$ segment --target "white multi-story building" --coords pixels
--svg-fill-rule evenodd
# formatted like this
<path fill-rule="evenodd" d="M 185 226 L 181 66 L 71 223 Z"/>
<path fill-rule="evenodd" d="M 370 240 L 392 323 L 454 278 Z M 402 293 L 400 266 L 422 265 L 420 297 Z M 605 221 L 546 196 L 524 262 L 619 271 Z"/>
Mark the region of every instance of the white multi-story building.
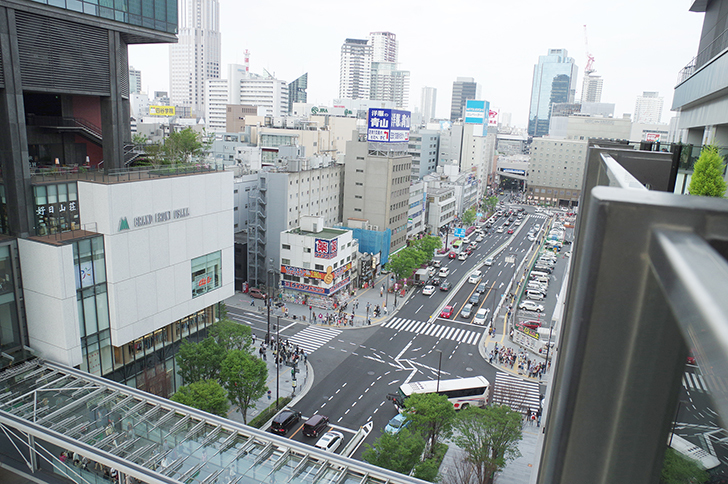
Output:
<path fill-rule="evenodd" d="M 455 196 L 455 190 L 451 187 L 437 187 L 428 183 L 427 190 L 427 216 L 428 234 L 435 235 L 442 233 L 456 217 L 456 208 L 457 202 Z"/>
<path fill-rule="evenodd" d="M 346 39 L 341 48 L 340 73 L 339 98 L 348 99 L 369 99 L 370 95 L 372 52 L 372 47 L 366 39 Z"/>
<path fill-rule="evenodd" d="M 398 43 L 396 39 L 396 34 L 389 32 L 371 32 L 369 36 L 369 44 L 372 48 L 372 62 L 387 62 L 396 63 L 398 59 Z"/>
<path fill-rule="evenodd" d="M 170 45 L 170 97 L 173 105 L 188 106 L 193 114 L 204 114 L 205 105 L 205 80 L 219 78 L 221 74 L 221 37 L 219 27 L 219 0 L 179 0 L 179 10 L 178 43 Z"/>
<path fill-rule="evenodd" d="M 412 177 L 415 179 L 420 179 L 426 175 L 436 171 L 437 167 L 440 132 L 433 130 L 420 130 L 411 132 L 408 144 L 408 152 L 412 157 Z"/>
<path fill-rule="evenodd" d="M 141 93 L 142 89 L 141 71 L 137 70 L 130 66 L 129 69 L 129 94 L 137 93 Z"/>
<path fill-rule="evenodd" d="M 277 117 L 288 113 L 288 87 L 285 81 L 267 77 L 251 75 L 251 78 L 240 80 L 240 100 L 238 104 L 242 104 L 256 106 L 264 108 L 264 115 Z"/>
<path fill-rule="evenodd" d="M 542 138 L 538 138 L 533 140 L 527 178 L 527 195 L 528 199 L 540 204 L 572 206 L 577 204 L 580 196 L 584 174 L 588 141 Z"/>
<path fill-rule="evenodd" d="M 434 119 L 436 115 L 436 103 L 437 89 L 433 87 L 426 87 L 422 87 L 420 107 L 422 115 L 422 121 L 425 125 Z"/>
<path fill-rule="evenodd" d="M 581 99 L 581 104 L 588 103 L 601 103 L 601 98 L 603 83 L 601 76 L 596 76 L 589 74 L 584 76 Z"/>
<path fill-rule="evenodd" d="M 407 238 L 411 239 L 421 234 L 426 232 L 427 221 L 425 217 L 426 211 L 426 186 L 423 180 L 416 180 L 411 183 L 410 188 L 410 198 L 408 214 L 407 233 Z"/>
<path fill-rule="evenodd" d="M 304 303 L 314 307 L 329 309 L 334 307 L 333 303 L 347 300 L 349 291 L 352 286 L 357 265 L 358 242 L 354 240 L 352 231 L 335 229 L 325 225 L 323 217 L 303 216 L 299 226 L 280 233 L 280 285 L 283 289 L 284 297 L 288 295 L 305 297 Z"/>
<path fill-rule="evenodd" d="M 636 100 L 634 116 L 634 122 L 644 124 L 655 124 L 660 123 L 664 100 L 664 98 L 659 96 L 659 92 L 651 92 L 645 91 L 642 96 L 638 96 Z"/>
<path fill-rule="evenodd" d="M 392 62 L 372 62 L 371 67 L 371 74 L 370 99 L 378 101 L 389 101 L 394 103 L 397 108 L 404 109 L 408 108 L 409 96 L 409 89 L 410 71 L 397 70 L 397 64 Z"/>

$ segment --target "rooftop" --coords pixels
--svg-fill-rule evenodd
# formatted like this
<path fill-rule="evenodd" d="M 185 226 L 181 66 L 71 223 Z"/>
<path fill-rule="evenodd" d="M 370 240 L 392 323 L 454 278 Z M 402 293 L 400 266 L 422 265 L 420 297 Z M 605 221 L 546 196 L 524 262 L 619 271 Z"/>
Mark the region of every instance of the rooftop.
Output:
<path fill-rule="evenodd" d="M 318 232 L 307 231 L 297 227 L 286 232 L 291 234 L 327 239 L 332 239 L 348 232 L 348 231 L 331 228 L 325 228 Z"/>

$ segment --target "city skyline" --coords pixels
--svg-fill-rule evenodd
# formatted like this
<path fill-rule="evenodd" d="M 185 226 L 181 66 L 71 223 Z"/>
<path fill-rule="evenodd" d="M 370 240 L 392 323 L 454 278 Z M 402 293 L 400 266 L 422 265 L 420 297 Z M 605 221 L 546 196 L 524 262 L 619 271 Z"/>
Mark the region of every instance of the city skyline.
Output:
<path fill-rule="evenodd" d="M 471 4 L 468 12 L 435 2 L 386 4 L 378 2 L 344 22 L 335 21 L 342 6 L 329 0 L 314 0 L 292 17 L 277 17 L 276 28 L 280 35 L 270 35 L 270 24 L 255 21 L 271 14 L 264 4 L 242 6 L 231 0 L 220 0 L 222 47 L 222 73 L 230 63 L 242 63 L 245 49 L 250 49 L 251 72 L 262 73 L 264 68 L 289 83 L 308 71 L 309 75 L 308 99 L 313 103 L 329 106 L 338 93 L 340 48 L 346 38 L 367 38 L 370 32 L 387 31 L 395 33 L 399 44 L 399 68 L 411 72 L 410 93 L 419 93 L 423 86 L 435 87 L 443 94 L 436 111 L 437 118 L 449 118 L 449 94 L 456 77 L 474 77 L 481 87 L 482 97 L 502 112 L 512 113 L 513 125 L 526 128 L 533 66 L 547 49 L 567 49 L 579 68 L 577 87 L 579 97 L 586 57 L 583 24 L 588 25 L 590 52 L 595 57 L 594 72 L 605 80 L 602 101 L 616 103 L 615 116 L 633 112 L 636 98 L 644 91 L 658 91 L 665 99 L 663 122 L 674 116 L 669 110 L 678 73 L 696 54 L 704 14 L 689 12 L 690 3 L 652 1 L 633 3 L 619 2 L 609 12 L 595 4 L 585 4 L 569 0 L 557 9 L 534 1 L 517 7 L 501 4 Z M 129 63 L 142 71 L 143 91 L 168 90 L 168 45 L 130 47 Z M 483 30 L 467 28 L 467 18 L 488 18 Z M 417 95 L 409 101 L 409 110 L 419 107 Z M 283 1 L 283 11 L 291 11 L 294 2 Z M 247 19 L 244 30 L 239 27 L 242 18 Z M 484 37 L 492 40 L 486 47 L 483 43 Z M 389 15 L 383 16 L 379 4 Z"/>

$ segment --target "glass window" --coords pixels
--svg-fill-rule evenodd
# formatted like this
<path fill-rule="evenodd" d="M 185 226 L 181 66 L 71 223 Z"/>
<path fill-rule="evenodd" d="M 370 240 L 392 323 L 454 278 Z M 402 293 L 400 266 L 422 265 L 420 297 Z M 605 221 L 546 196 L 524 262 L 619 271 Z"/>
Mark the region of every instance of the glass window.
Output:
<path fill-rule="evenodd" d="M 96 300 L 93 289 L 83 291 L 83 313 L 85 324 L 85 335 L 92 335 L 98 331 L 97 323 Z"/>
<path fill-rule="evenodd" d="M 221 250 L 213 253 L 193 259 L 191 262 L 192 282 L 192 298 L 197 297 L 207 292 L 221 287 Z"/>

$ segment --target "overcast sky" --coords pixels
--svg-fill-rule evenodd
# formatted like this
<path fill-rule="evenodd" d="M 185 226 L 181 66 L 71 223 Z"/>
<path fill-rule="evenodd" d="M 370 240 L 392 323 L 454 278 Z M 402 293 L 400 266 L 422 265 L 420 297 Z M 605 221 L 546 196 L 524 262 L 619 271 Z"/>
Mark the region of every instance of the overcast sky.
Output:
<path fill-rule="evenodd" d="M 420 108 L 421 87 L 437 87 L 437 117 L 449 118 L 452 84 L 457 77 L 473 77 L 481 87 L 481 97 L 503 112 L 511 112 L 513 124 L 525 128 L 527 121 L 534 63 L 551 48 L 565 48 L 578 65 L 577 98 L 580 94 L 586 60 L 584 28 L 587 24 L 589 49 L 595 60 L 593 67 L 604 79 L 602 102 L 616 103 L 615 116 L 633 112 L 636 98 L 644 91 L 658 91 L 665 100 L 662 121 L 667 123 L 673 115 L 670 108 L 678 72 L 696 55 L 704 14 L 689 12 L 692 0 L 613 0 L 609 2 L 588 0 L 480 0 L 418 1 L 278 0 L 274 2 L 244 2 L 240 0 L 219 0 L 221 13 L 222 53 L 221 75 L 226 76 L 228 63 L 243 63 L 245 49 L 250 49 L 250 71 L 261 74 L 266 69 L 288 83 L 308 71 L 308 102 L 330 106 L 338 91 L 341 46 L 346 38 L 366 38 L 371 31 L 391 31 L 398 37 L 400 69 L 411 71 L 409 109 Z M 148 92 L 169 90 L 169 45 L 164 45 L 130 46 L 129 64 L 142 72 L 142 86 Z"/>

